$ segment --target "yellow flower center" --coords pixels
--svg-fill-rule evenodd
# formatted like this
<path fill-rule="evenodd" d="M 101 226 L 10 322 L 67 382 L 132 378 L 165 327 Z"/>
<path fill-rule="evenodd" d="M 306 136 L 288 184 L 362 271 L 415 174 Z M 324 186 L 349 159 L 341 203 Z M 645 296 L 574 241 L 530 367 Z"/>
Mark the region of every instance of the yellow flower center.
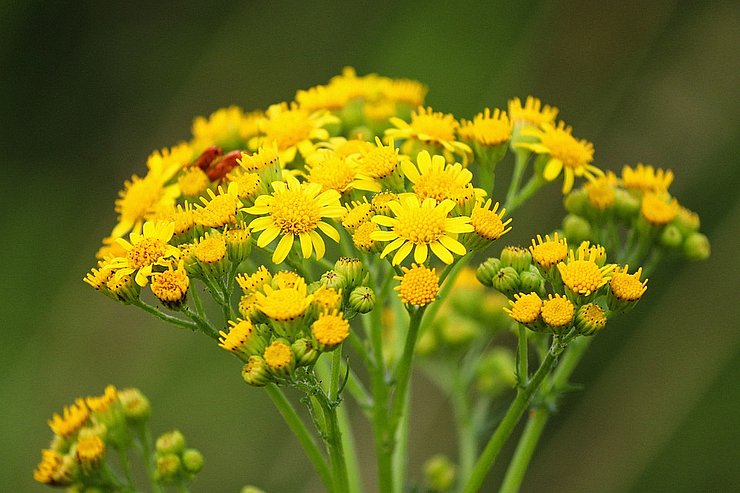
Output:
<path fill-rule="evenodd" d="M 287 189 L 283 191 L 274 193 L 270 213 L 276 226 L 280 228 L 283 235 L 289 234 L 298 235 L 315 230 L 321 218 L 321 212 L 320 208 L 312 197 L 308 196 L 302 189 Z"/>
<path fill-rule="evenodd" d="M 150 287 L 155 296 L 161 301 L 169 303 L 175 303 L 181 301 L 185 296 L 189 287 L 189 279 L 184 270 L 168 270 L 154 275 Z"/>
<path fill-rule="evenodd" d="M 77 441 L 76 454 L 78 459 L 83 465 L 94 463 L 100 460 L 104 454 L 105 450 L 105 444 L 99 436 L 95 435 L 91 435 L 89 436 L 82 437 Z"/>
<path fill-rule="evenodd" d="M 376 243 L 371 237 L 372 233 L 379 230 L 379 228 L 377 224 L 373 222 L 365 222 L 357 228 L 353 236 L 353 242 L 358 249 L 365 251 L 369 251 Z"/>
<path fill-rule="evenodd" d="M 399 292 L 399 296 L 404 303 L 420 306 L 424 306 L 434 301 L 439 291 L 439 278 L 435 269 L 431 269 L 413 264 L 411 269 L 403 268 L 404 274 L 400 279 L 400 285 L 396 288 Z M 399 279 L 398 275 L 393 278 Z"/>
<path fill-rule="evenodd" d="M 115 203 L 115 211 L 120 214 L 122 220 L 127 221 L 134 221 L 145 218 L 152 210 L 164 195 L 164 191 L 160 183 L 152 177 L 140 178 L 134 175 L 131 181 L 126 182 L 124 190 L 120 193 L 121 197 Z"/>
<path fill-rule="evenodd" d="M 389 215 L 391 211 L 388 205 L 389 202 L 397 200 L 398 196 L 394 193 L 390 192 L 382 192 L 374 195 L 371 202 L 373 209 L 376 214 Z"/>
<path fill-rule="evenodd" d="M 320 308 L 320 311 L 328 311 L 338 309 L 341 304 L 342 296 L 335 290 L 332 288 L 323 286 L 314 293 L 313 303 Z"/>
<path fill-rule="evenodd" d="M 153 264 L 165 254 L 167 250 L 167 243 L 157 238 L 145 238 L 133 245 L 127 253 L 127 259 L 129 264 L 132 268 L 136 269 Z"/>
<path fill-rule="evenodd" d="M 393 228 L 398 237 L 403 238 L 417 245 L 433 243 L 445 234 L 445 224 L 446 214 L 441 209 L 421 207 L 419 208 L 404 208 L 397 217 L 397 222 Z"/>
<path fill-rule="evenodd" d="M 374 179 L 382 179 L 392 174 L 398 166 L 398 156 L 395 149 L 389 146 L 379 146 L 371 149 L 364 154 L 361 161 L 361 172 Z"/>
<path fill-rule="evenodd" d="M 227 252 L 225 242 L 223 238 L 219 236 L 215 236 L 206 238 L 197 243 L 193 249 L 193 253 L 197 260 L 206 264 L 215 264 L 224 258 Z"/>
<path fill-rule="evenodd" d="M 486 108 L 483 113 L 476 115 L 472 122 L 464 122 L 459 131 L 460 136 L 466 139 L 474 141 L 486 146 L 494 146 L 507 141 L 511 138 L 512 132 L 511 124 L 505 112 L 495 109 L 492 115 L 490 108 Z"/>
<path fill-rule="evenodd" d="M 615 192 L 612 186 L 608 182 L 606 178 L 599 178 L 599 179 L 586 183 L 584 188 L 586 189 L 589 204 L 598 209 L 603 210 L 613 205 L 615 201 Z"/>
<path fill-rule="evenodd" d="M 276 370 L 282 369 L 288 367 L 293 360 L 293 354 L 290 347 L 284 343 L 279 341 L 275 341 L 265 349 L 263 357 L 266 363 L 271 369 Z"/>
<path fill-rule="evenodd" d="M 311 331 L 313 336 L 320 343 L 327 346 L 336 346 L 345 340 L 349 334 L 349 322 L 335 312 L 331 314 L 325 313 L 318 318 L 312 325 Z"/>
<path fill-rule="evenodd" d="M 85 403 L 82 399 L 77 399 L 73 405 L 64 408 L 62 415 L 54 414 L 48 424 L 54 433 L 64 438 L 68 437 L 78 431 L 87 420 L 89 416 L 89 411 Z"/>
<path fill-rule="evenodd" d="M 561 125 L 557 127 L 551 127 L 542 133 L 541 140 L 541 144 L 549 149 L 549 153 L 551 157 L 561 160 L 565 166 L 574 169 L 582 168 L 590 163 L 593 159 L 593 145 L 583 140 L 579 141 L 571 135 L 570 130 Z"/>
<path fill-rule="evenodd" d="M 426 198 L 432 197 L 438 202 L 448 198 L 460 203 L 471 198 L 475 195 L 474 189 L 470 183 L 462 183 L 460 180 L 461 168 L 458 164 L 457 166 L 447 166 L 442 169 L 432 169 L 427 172 L 420 175 L 418 180 L 413 186 L 414 191 L 422 202 Z"/>
<path fill-rule="evenodd" d="M 241 315 L 246 318 L 249 318 L 257 312 L 258 308 L 258 300 L 256 296 L 252 291 L 243 295 L 240 299 L 238 308 Z"/>
<path fill-rule="evenodd" d="M 197 223 L 207 227 L 211 227 L 215 228 L 236 222 L 236 213 L 240 203 L 236 196 L 226 193 L 221 194 L 213 196 L 211 200 L 206 204 L 204 208 L 197 210 L 195 219 Z"/>
<path fill-rule="evenodd" d="M 411 126 L 417 135 L 424 135 L 424 140 L 443 141 L 452 141 L 455 137 L 455 131 L 458 126 L 457 122 L 451 114 L 445 115 L 440 112 L 435 112 L 430 108 L 420 108 L 418 112 L 413 112 L 411 119 Z"/>
<path fill-rule="evenodd" d="M 183 173 L 178 179 L 178 184 L 182 194 L 188 196 L 196 196 L 206 190 L 210 183 L 208 176 L 199 167 L 192 167 L 183 172 Z"/>
<path fill-rule="evenodd" d="M 308 177 L 308 181 L 321 184 L 323 190 L 333 189 L 341 192 L 345 190 L 355 178 L 356 174 L 355 170 L 343 159 L 334 155 L 327 158 L 311 167 Z"/>
<path fill-rule="evenodd" d="M 228 175 L 230 181 L 237 183 L 238 187 L 238 197 L 241 199 L 246 199 L 251 198 L 256 194 L 257 190 L 261 183 L 261 180 L 258 174 L 250 172 L 243 172 L 239 171 L 237 172 L 233 172 Z"/>
<path fill-rule="evenodd" d="M 604 284 L 605 280 L 602 272 L 596 263 L 590 260 L 572 260 L 566 264 L 562 263 L 558 265 L 564 284 L 576 294 L 587 296 L 596 290 Z"/>
<path fill-rule="evenodd" d="M 231 352 L 239 352 L 251 338 L 255 332 L 253 324 L 250 320 L 238 320 L 236 323 L 229 321 L 230 328 L 228 334 L 223 331 L 220 331 L 219 346 Z"/>
<path fill-rule="evenodd" d="M 288 321 L 296 319 L 304 314 L 310 300 L 302 291 L 290 288 L 286 289 L 270 290 L 266 286 L 267 294 L 265 295 L 258 294 L 258 308 L 269 318 L 276 321 Z"/>
<path fill-rule="evenodd" d="M 652 193 L 648 192 L 643 195 L 641 206 L 641 214 L 648 222 L 654 225 L 663 225 L 672 221 L 679 213 L 679 206 L 674 197 L 667 201 L 666 196 L 662 194 Z"/>
<path fill-rule="evenodd" d="M 363 224 L 369 221 L 373 215 L 372 205 L 366 202 L 355 204 L 355 206 L 349 210 L 342 220 L 342 224 L 346 229 L 354 230 Z"/>
<path fill-rule="evenodd" d="M 641 282 L 639 278 L 641 270 L 638 270 L 638 272 L 631 275 L 624 272 L 615 272 L 612 276 L 610 283 L 611 290 L 615 297 L 620 300 L 629 302 L 639 300 L 646 290 L 646 282 Z"/>
<path fill-rule="evenodd" d="M 98 413 L 105 412 L 113 402 L 117 400 L 118 394 L 117 390 L 114 385 L 109 385 L 105 388 L 103 396 L 88 397 L 84 400 L 90 411 Z"/>
<path fill-rule="evenodd" d="M 274 140 L 280 150 L 284 150 L 293 146 L 304 140 L 308 140 L 314 127 L 312 123 L 309 119 L 308 113 L 303 110 L 294 108 L 295 109 L 286 109 L 278 113 L 274 113 L 269 120 L 265 120 L 263 130 L 266 135 L 264 140 L 268 142 Z"/>
<path fill-rule="evenodd" d="M 536 293 L 532 293 L 528 294 L 515 294 L 515 301 L 510 301 L 511 309 L 505 309 L 511 318 L 522 324 L 531 324 L 535 322 L 541 313 L 542 305 L 542 301 Z"/>
<path fill-rule="evenodd" d="M 264 266 L 260 266 L 257 271 L 250 275 L 241 274 L 236 277 L 236 281 L 245 293 L 247 293 L 258 290 L 263 285 L 270 282 L 272 277 L 269 271 Z"/>
<path fill-rule="evenodd" d="M 624 166 L 621 174 L 622 183 L 626 188 L 640 190 L 647 192 L 651 191 L 656 192 L 663 191 L 667 191 L 673 180 L 674 176 L 671 170 L 656 169 L 650 165 L 645 165 L 638 163 L 634 169 L 629 166 Z"/>
<path fill-rule="evenodd" d="M 558 295 L 554 296 L 550 295 L 549 299 L 543 302 L 541 313 L 542 318 L 546 324 L 554 328 L 562 328 L 570 324 L 574 317 L 575 311 L 575 307 L 568 299 L 563 296 Z"/>
<path fill-rule="evenodd" d="M 278 162 L 278 156 L 277 149 L 271 146 L 263 146 L 256 152 L 250 155 L 242 152 L 241 159 L 236 161 L 246 170 L 251 173 L 256 173 L 263 169 L 267 168 Z"/>
<path fill-rule="evenodd" d="M 504 225 L 499 215 L 491 210 L 481 207 L 475 207 L 471 214 L 471 224 L 478 235 L 490 241 L 498 239 L 504 232 Z"/>
<path fill-rule="evenodd" d="M 589 327 L 597 329 L 603 328 L 606 324 L 607 320 L 606 316 L 602 308 L 595 304 L 589 303 L 581 308 L 579 315 Z"/>
<path fill-rule="evenodd" d="M 567 244 L 565 239 L 560 240 L 556 234 L 552 240 L 547 234 L 544 241 L 538 234 L 537 238 L 538 242 L 537 244 L 533 238 L 530 250 L 533 258 L 543 269 L 547 269 L 561 261 L 567 257 L 568 251 Z"/>

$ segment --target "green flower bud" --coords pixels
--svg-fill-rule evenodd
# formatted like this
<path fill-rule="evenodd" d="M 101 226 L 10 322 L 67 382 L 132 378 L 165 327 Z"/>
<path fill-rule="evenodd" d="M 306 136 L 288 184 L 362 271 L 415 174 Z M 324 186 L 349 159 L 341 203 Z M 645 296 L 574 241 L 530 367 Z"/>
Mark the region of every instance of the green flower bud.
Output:
<path fill-rule="evenodd" d="M 522 272 L 530 267 L 532 260 L 532 256 L 530 251 L 525 248 L 514 246 L 508 246 L 503 249 L 501 253 L 500 259 L 502 267 L 512 267 L 517 272 Z"/>
<path fill-rule="evenodd" d="M 196 474 L 201 471 L 204 465 L 204 459 L 202 454 L 198 450 L 190 448 L 192 449 L 186 449 L 182 454 L 182 465 L 186 471 L 192 474 Z"/>
<path fill-rule="evenodd" d="M 156 441 L 156 451 L 158 455 L 173 454 L 180 454 L 184 449 L 186 445 L 185 438 L 179 430 L 173 430 L 159 436 Z"/>
<path fill-rule="evenodd" d="M 424 480 L 425 484 L 431 491 L 440 493 L 448 491 L 453 486 L 456 476 L 456 466 L 444 455 L 438 454 L 426 461 L 423 467 L 424 471 Z"/>
<path fill-rule="evenodd" d="M 494 347 L 483 356 L 479 361 L 476 370 L 476 388 L 481 393 L 494 397 L 507 390 L 514 388 L 517 382 L 515 371 L 515 358 L 514 354 L 510 349 L 503 347 Z"/>
<path fill-rule="evenodd" d="M 502 267 L 493 278 L 492 282 L 495 289 L 509 297 L 510 297 L 515 293 L 519 291 L 520 280 L 516 270 L 511 267 Z"/>
<path fill-rule="evenodd" d="M 343 275 L 339 273 L 334 270 L 329 270 L 324 273 L 321 277 L 320 281 L 324 286 L 330 287 L 338 291 L 346 287 L 348 283 L 346 279 Z"/>
<path fill-rule="evenodd" d="M 693 261 L 706 260 L 710 255 L 711 248 L 709 240 L 704 234 L 698 233 L 693 233 L 686 238 L 683 247 L 683 251 L 686 258 Z"/>
<path fill-rule="evenodd" d="M 481 284 L 488 287 L 492 287 L 493 283 L 493 278 L 498 272 L 501 267 L 501 263 L 499 259 L 492 257 L 489 258 L 480 265 L 476 271 L 476 277 Z"/>
<path fill-rule="evenodd" d="M 157 457 L 156 462 L 155 479 L 159 482 L 166 484 L 172 484 L 177 481 L 181 468 L 181 458 L 173 453 L 166 453 Z"/>
<path fill-rule="evenodd" d="M 586 214 L 586 210 L 588 206 L 588 192 L 583 188 L 578 188 L 569 193 L 564 199 L 564 207 L 568 212 L 579 216 L 583 216 Z"/>
<path fill-rule="evenodd" d="M 623 189 L 617 188 L 615 191 L 615 203 L 614 207 L 617 217 L 625 220 L 635 217 L 639 212 L 641 203 L 640 199 L 628 191 Z"/>
<path fill-rule="evenodd" d="M 682 245 L 684 239 L 682 234 L 679 228 L 672 224 L 667 224 L 663 229 L 660 235 L 659 241 L 661 245 L 667 248 L 676 248 Z"/>
<path fill-rule="evenodd" d="M 577 312 L 575 318 L 575 325 L 579 334 L 589 336 L 594 335 L 604 329 L 607 321 L 606 312 L 599 306 L 590 302 L 580 307 Z"/>
<path fill-rule="evenodd" d="M 333 271 L 344 277 L 346 281 L 345 288 L 350 289 L 361 285 L 367 273 L 361 261 L 356 258 L 342 257 L 336 262 Z"/>
<path fill-rule="evenodd" d="M 354 132 L 356 127 L 358 127 L 364 124 L 364 103 L 360 98 L 349 100 L 340 111 L 339 115 L 345 128 L 353 129 Z"/>
<path fill-rule="evenodd" d="M 270 382 L 271 378 L 269 370 L 263 358 L 257 355 L 249 356 L 247 363 L 243 366 L 241 374 L 243 379 L 247 384 L 258 387 L 263 386 Z"/>
<path fill-rule="evenodd" d="M 234 229 L 228 230 L 224 233 L 224 238 L 226 241 L 228 258 L 233 263 L 238 264 L 247 259 L 251 251 L 251 233 L 247 226 L 243 224 Z"/>
<path fill-rule="evenodd" d="M 588 240 L 591 236 L 592 232 L 590 223 L 582 217 L 574 214 L 567 214 L 563 220 L 562 227 L 563 231 L 569 242 L 576 243 L 580 243 L 581 241 Z"/>
<path fill-rule="evenodd" d="M 698 232 L 700 225 L 700 218 L 698 214 L 684 207 L 680 207 L 678 213 L 674 219 L 673 224 L 678 227 L 681 232 L 685 235 L 691 232 Z"/>
<path fill-rule="evenodd" d="M 291 345 L 291 348 L 295 356 L 296 366 L 309 366 L 314 364 L 320 355 L 320 353 L 315 346 L 311 339 L 305 338 L 300 338 Z"/>
<path fill-rule="evenodd" d="M 350 293 L 348 302 L 350 307 L 362 314 L 368 313 L 373 310 L 376 302 L 376 296 L 374 291 L 370 288 L 366 286 L 358 286 Z"/>
<path fill-rule="evenodd" d="M 129 388 L 118 391 L 118 398 L 121 403 L 126 420 L 130 423 L 142 423 L 149 419 L 151 412 L 151 408 L 150 403 L 146 397 L 139 389 L 133 388 Z"/>
<path fill-rule="evenodd" d="M 544 297 L 546 294 L 544 279 L 535 266 L 531 266 L 531 268 L 523 272 L 519 273 L 519 290 L 526 293 L 533 292 L 537 293 L 540 297 Z"/>

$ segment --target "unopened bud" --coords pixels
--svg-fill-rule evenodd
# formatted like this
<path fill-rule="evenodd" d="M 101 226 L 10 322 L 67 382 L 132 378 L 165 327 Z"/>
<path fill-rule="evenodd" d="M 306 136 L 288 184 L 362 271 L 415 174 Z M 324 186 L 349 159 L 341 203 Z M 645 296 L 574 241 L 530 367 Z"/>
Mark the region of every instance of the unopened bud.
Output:
<path fill-rule="evenodd" d="M 528 293 L 533 292 L 537 293 L 540 297 L 545 297 L 546 293 L 544 279 L 536 267 L 532 266 L 527 270 L 519 273 L 519 279 L 520 283 L 518 289 L 522 292 Z"/>
<path fill-rule="evenodd" d="M 640 199 L 630 192 L 622 189 L 615 189 L 615 211 L 618 217 L 622 219 L 629 219 L 637 215 L 640 209 Z"/>
<path fill-rule="evenodd" d="M 449 490 L 452 486 L 456 477 L 456 466 L 444 455 L 440 454 L 432 457 L 424 463 L 424 481 L 426 485 L 431 491 L 441 493 Z"/>
<path fill-rule="evenodd" d="M 693 233 L 686 238 L 683 247 L 683 252 L 687 259 L 694 261 L 706 260 L 710 255 L 711 249 L 709 240 L 704 234 L 698 233 Z"/>
<path fill-rule="evenodd" d="M 498 272 L 501 267 L 501 263 L 499 259 L 491 257 L 481 264 L 476 271 L 476 277 L 480 283 L 491 288 L 493 284 L 493 278 Z"/>
<path fill-rule="evenodd" d="M 257 355 L 249 356 L 247 363 L 243 366 L 241 374 L 244 381 L 248 384 L 254 386 L 264 386 L 271 381 L 269 370 L 263 358 Z"/>
<path fill-rule="evenodd" d="M 514 268 L 510 267 L 502 267 L 493 278 L 492 283 L 494 288 L 508 297 L 510 297 L 515 293 L 519 291 L 519 285 L 520 283 L 519 276 Z"/>
<path fill-rule="evenodd" d="M 173 454 L 180 454 L 184 449 L 186 445 L 185 438 L 179 430 L 173 430 L 163 434 L 156 439 L 156 450 L 158 455 Z"/>
<path fill-rule="evenodd" d="M 157 457 L 156 462 L 155 479 L 159 482 L 167 484 L 171 484 L 177 481 L 181 467 L 181 461 L 179 456 L 172 453 L 166 453 Z"/>
<path fill-rule="evenodd" d="M 368 313 L 373 310 L 376 302 L 376 296 L 374 291 L 370 288 L 366 286 L 358 286 L 350 292 L 349 301 L 349 306 L 359 313 L 363 314 Z"/>
<path fill-rule="evenodd" d="M 329 270 L 322 275 L 320 281 L 325 286 L 335 289 L 337 291 L 341 290 L 347 286 L 347 281 L 345 277 L 341 274 L 333 270 Z"/>
<path fill-rule="evenodd" d="M 680 247 L 684 239 L 679 228 L 672 224 L 667 224 L 663 229 L 660 235 L 659 241 L 661 245 L 667 248 L 675 248 Z"/>
<path fill-rule="evenodd" d="M 133 388 L 129 388 L 118 391 L 118 397 L 121 403 L 125 417 L 130 423 L 140 423 L 149 419 L 151 412 L 151 406 L 149 401 L 139 389 Z"/>
<path fill-rule="evenodd" d="M 476 387 L 479 392 L 493 397 L 498 395 L 502 392 L 514 387 L 517 381 L 515 371 L 515 357 L 513 353 L 510 349 L 503 347 L 494 347 L 479 360 L 476 370 Z"/>
<path fill-rule="evenodd" d="M 583 188 L 578 188 L 567 195 L 564 199 L 564 207 L 569 213 L 581 216 L 585 215 L 588 204 L 588 192 Z"/>
<path fill-rule="evenodd" d="M 309 366 L 315 363 L 320 355 L 320 353 L 315 346 L 311 339 L 305 338 L 300 338 L 291 345 L 291 348 L 295 356 L 296 366 Z"/>
<path fill-rule="evenodd" d="M 500 259 L 502 267 L 512 267 L 517 272 L 522 272 L 530 267 L 532 260 L 532 254 L 528 249 L 515 246 L 508 246 L 503 249 L 501 253 Z"/>
<path fill-rule="evenodd" d="M 575 325 L 579 334 L 589 336 L 594 335 L 604 329 L 607 321 L 606 315 L 603 309 L 599 306 L 589 302 L 588 304 L 581 306 L 575 316 Z"/>
<path fill-rule="evenodd" d="M 204 459 L 202 454 L 198 450 L 190 448 L 192 449 L 186 449 L 182 454 L 182 464 L 185 470 L 191 474 L 195 474 L 201 471 L 204 465 Z"/>
<path fill-rule="evenodd" d="M 576 243 L 590 239 L 592 232 L 590 223 L 582 217 L 574 214 L 567 214 L 563 220 L 562 225 L 563 232 L 567 238 L 569 242 Z"/>
<path fill-rule="evenodd" d="M 358 286 L 362 283 L 366 273 L 366 271 L 361 261 L 356 258 L 342 257 L 336 262 L 333 271 L 344 277 L 346 281 L 345 288 L 350 289 Z"/>

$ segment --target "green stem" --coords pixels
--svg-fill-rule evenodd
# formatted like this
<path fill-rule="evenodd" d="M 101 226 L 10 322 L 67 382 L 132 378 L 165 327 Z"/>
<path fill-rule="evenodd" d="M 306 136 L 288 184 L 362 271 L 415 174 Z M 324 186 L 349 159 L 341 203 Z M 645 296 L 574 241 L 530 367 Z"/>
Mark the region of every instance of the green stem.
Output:
<path fill-rule="evenodd" d="M 395 436 L 395 446 L 392 459 L 393 475 L 394 485 L 395 491 L 404 491 L 404 487 L 406 480 L 406 473 L 408 469 L 408 445 L 409 435 L 410 413 L 408 413 L 410 397 L 410 391 L 406 394 L 404 407 L 407 411 L 401 416 L 400 420 L 397 424 Z"/>
<path fill-rule="evenodd" d="M 329 490 L 333 490 L 333 486 L 332 475 L 327 465 L 323 455 L 301 419 L 295 409 L 281 390 L 276 385 L 271 383 L 265 386 L 266 391 L 281 415 L 293 432 L 303 448 L 325 486 Z"/>
<path fill-rule="evenodd" d="M 128 455 L 126 448 L 119 448 L 118 451 L 119 458 L 126 482 L 132 491 L 135 491 L 135 486 L 134 481 L 132 476 L 131 467 Z"/>
<path fill-rule="evenodd" d="M 195 331 L 197 328 L 196 324 L 162 312 L 155 307 L 139 299 L 132 302 L 131 304 L 138 307 L 151 314 L 161 319 L 178 327 L 189 329 Z"/>
<path fill-rule="evenodd" d="M 525 149 L 517 149 L 515 152 L 515 165 L 511 181 L 507 192 L 505 208 L 508 210 L 519 190 L 523 176 L 528 164 L 531 152 Z"/>
<path fill-rule="evenodd" d="M 520 438 L 513 457 L 508 467 L 499 493 L 514 493 L 518 492 L 534 452 L 552 412 L 549 407 L 543 406 L 531 411 L 523 433 Z M 583 356 L 592 338 L 581 337 L 574 340 L 565 353 L 553 375 L 550 384 L 541 390 L 540 394 L 548 394 L 552 392 L 556 392 L 564 387 Z"/>
<path fill-rule="evenodd" d="M 183 313 L 191 319 L 203 333 L 217 341 L 219 340 L 219 335 L 217 331 L 212 327 L 210 323 L 202 318 L 196 313 L 191 311 L 189 307 L 184 307 Z"/>
<path fill-rule="evenodd" d="M 477 462 L 464 488 L 462 493 L 475 493 L 479 490 L 488 472 L 493 465 L 504 444 L 513 431 L 514 428 L 531 401 L 534 394 L 554 365 L 560 349 L 554 347 L 549 350 L 547 355 L 529 383 L 524 387 L 518 389 L 517 394 L 502 420 L 492 435 Z"/>
<path fill-rule="evenodd" d="M 517 375 L 518 373 L 519 386 L 525 386 L 528 384 L 529 376 L 528 349 L 528 345 L 526 328 L 523 324 L 518 324 L 518 342 L 517 365 Z"/>
<path fill-rule="evenodd" d="M 156 479 L 156 464 L 153 456 L 151 447 L 152 441 L 151 433 L 148 424 L 143 424 L 139 430 L 139 438 L 141 445 L 143 459 L 146 465 L 146 471 L 152 493 L 161 493 L 162 489 Z"/>
<path fill-rule="evenodd" d="M 463 479 L 469 477 L 471 471 L 473 467 L 477 453 L 477 442 L 475 422 L 471 411 L 467 393 L 467 386 L 460 383 L 460 375 L 457 371 L 455 374 L 455 383 L 449 394 L 453 410 L 457 430 L 458 446 L 459 477 Z"/>
<path fill-rule="evenodd" d="M 508 199 L 505 208 L 508 214 L 510 214 L 535 194 L 546 182 L 545 180 L 538 175 L 533 175 L 524 187 L 508 202 Z"/>
<path fill-rule="evenodd" d="M 414 352 L 419 332 L 420 324 L 425 311 L 425 307 L 413 309 L 410 314 L 409 326 L 403 353 L 395 371 L 394 379 L 396 386 L 391 415 L 391 420 L 392 429 L 394 429 L 400 417 L 405 410 L 405 397 L 408 390 Z"/>
<path fill-rule="evenodd" d="M 349 486 L 349 482 L 346 462 L 345 461 L 342 436 L 339 426 L 336 409 L 338 407 L 332 403 L 323 395 L 318 395 L 317 399 L 321 407 L 325 418 L 326 432 L 325 441 L 329 454 L 332 471 L 334 493 L 347 493 Z"/>

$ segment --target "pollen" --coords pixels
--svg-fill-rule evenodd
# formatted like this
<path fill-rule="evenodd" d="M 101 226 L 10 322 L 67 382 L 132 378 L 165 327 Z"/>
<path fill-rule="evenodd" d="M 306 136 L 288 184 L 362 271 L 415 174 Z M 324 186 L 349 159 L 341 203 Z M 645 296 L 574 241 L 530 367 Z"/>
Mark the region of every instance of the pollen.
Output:
<path fill-rule="evenodd" d="M 192 197 L 200 194 L 206 190 L 210 184 L 210 180 L 204 171 L 197 167 L 193 166 L 183 171 L 177 182 L 181 192 L 183 195 Z"/>
<path fill-rule="evenodd" d="M 575 313 L 575 307 L 566 297 L 559 295 L 549 295 L 549 298 L 542 303 L 541 315 L 544 322 L 549 326 L 556 329 L 561 329 L 569 325 L 573 320 Z"/>
<path fill-rule="evenodd" d="M 680 207 L 676 199 L 669 197 L 667 193 L 662 193 L 648 192 L 643 195 L 641 206 L 641 214 L 648 222 L 654 225 L 663 225 L 672 221 L 679 213 Z"/>
<path fill-rule="evenodd" d="M 198 242 L 193 249 L 193 254 L 197 260 L 205 264 L 211 265 L 216 263 L 226 257 L 227 250 L 225 241 L 221 235 L 215 235 L 213 236 L 207 236 Z"/>
<path fill-rule="evenodd" d="M 276 226 L 285 234 L 299 235 L 303 233 L 308 233 L 316 229 L 321 218 L 321 212 L 320 207 L 316 202 L 314 198 L 306 194 L 302 188 L 297 189 L 287 189 L 281 192 L 276 192 L 272 202 L 271 215 Z"/>
<path fill-rule="evenodd" d="M 552 240 L 549 235 L 545 235 L 544 241 L 541 236 L 537 234 L 537 243 L 533 238 L 531 247 L 529 248 L 533 258 L 541 268 L 548 269 L 552 266 L 562 261 L 566 258 L 568 253 L 567 240 L 564 238 L 560 239 L 558 233 L 555 233 Z"/>
<path fill-rule="evenodd" d="M 368 176 L 373 179 L 382 179 L 388 177 L 395 171 L 399 164 L 398 148 L 396 149 L 392 138 L 388 146 L 383 145 L 379 138 L 375 137 L 377 146 L 372 148 L 361 155 L 359 162 L 361 174 Z"/>
<path fill-rule="evenodd" d="M 497 213 L 499 206 L 497 201 L 491 210 L 492 200 L 488 199 L 482 206 L 479 202 L 471 213 L 470 222 L 474 229 L 475 233 L 487 240 L 492 241 L 497 239 L 507 232 L 511 230 L 511 227 L 507 227 L 513 219 L 509 218 L 504 222 L 503 220 L 506 210 L 504 209 Z"/>
<path fill-rule="evenodd" d="M 74 404 L 64 408 L 61 415 L 55 413 L 48 422 L 48 424 L 53 432 L 60 437 L 67 438 L 79 430 L 87 421 L 89 417 L 89 411 L 83 399 L 77 399 Z"/>
<path fill-rule="evenodd" d="M 96 435 L 87 435 L 89 436 L 80 437 L 77 443 L 76 450 L 76 457 L 83 466 L 87 465 L 88 466 L 98 463 L 104 455 L 105 451 L 105 445 L 102 439 Z"/>
<path fill-rule="evenodd" d="M 642 270 L 641 266 L 634 274 L 628 274 L 628 267 L 626 264 L 623 269 L 617 269 L 612 275 L 610 283 L 611 291 L 618 300 L 622 301 L 631 302 L 639 300 L 646 291 L 647 280 L 640 281 Z"/>
<path fill-rule="evenodd" d="M 327 312 L 323 313 L 312 325 L 311 330 L 313 336 L 319 344 L 323 345 L 329 348 L 335 347 L 344 341 L 349 335 L 350 328 L 349 323 L 337 310 L 333 310 L 331 313 Z"/>
<path fill-rule="evenodd" d="M 439 278 L 435 269 L 430 269 L 422 265 L 412 264 L 411 270 L 402 266 L 403 276 L 394 276 L 394 279 L 400 281 L 400 285 L 394 288 L 399 291 L 399 296 L 403 302 L 417 306 L 424 306 L 434 301 L 439 291 Z"/>
<path fill-rule="evenodd" d="M 504 308 L 511 318 L 520 323 L 525 324 L 533 324 L 538 318 L 542 309 L 542 301 L 536 293 L 532 292 L 533 293 L 526 294 L 518 293 L 514 295 L 515 301 L 508 300 L 512 308 Z"/>
<path fill-rule="evenodd" d="M 294 361 L 294 357 L 290 346 L 280 341 L 274 341 L 264 350 L 263 358 L 270 369 L 279 371 L 289 368 Z"/>
<path fill-rule="evenodd" d="M 156 262 L 167 253 L 167 243 L 158 238 L 144 238 L 133 246 L 127 253 L 127 259 L 130 266 L 134 269 L 138 269 L 145 266 L 154 264 Z"/>
<path fill-rule="evenodd" d="M 275 289 L 268 285 L 263 286 L 264 294 L 260 292 L 256 293 L 258 301 L 257 302 L 259 310 L 269 318 L 276 321 L 287 321 L 294 320 L 303 315 L 310 302 L 312 297 L 306 295 L 306 287 L 305 282 L 301 279 L 293 288 Z"/>
<path fill-rule="evenodd" d="M 342 225 L 348 230 L 353 231 L 371 219 L 374 214 L 373 206 L 365 200 L 362 202 L 357 202 L 353 201 L 350 206 L 347 206 L 347 212 L 342 220 Z"/>

